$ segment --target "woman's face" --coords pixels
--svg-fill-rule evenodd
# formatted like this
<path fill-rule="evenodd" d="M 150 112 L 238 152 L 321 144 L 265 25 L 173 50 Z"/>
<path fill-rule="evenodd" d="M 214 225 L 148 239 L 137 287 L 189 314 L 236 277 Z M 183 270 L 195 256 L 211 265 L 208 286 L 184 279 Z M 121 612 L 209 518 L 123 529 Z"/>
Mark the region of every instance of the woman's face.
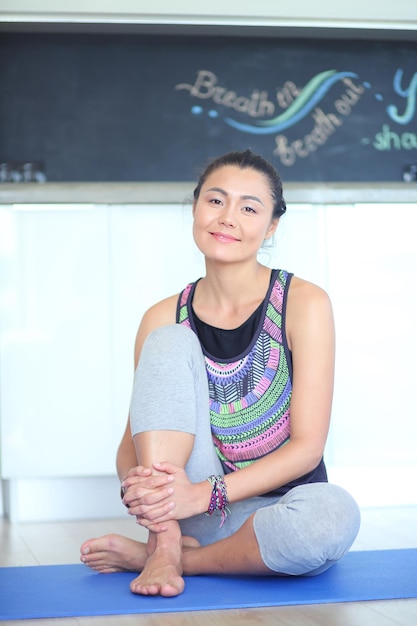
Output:
<path fill-rule="evenodd" d="M 229 262 L 255 258 L 264 240 L 270 238 L 275 231 L 278 223 L 278 219 L 272 220 L 273 202 L 269 185 L 266 176 L 250 168 L 241 169 L 234 166 L 224 166 L 211 173 L 202 186 L 199 197 L 194 203 L 193 212 L 194 216 L 193 233 L 196 244 L 207 259 Z"/>

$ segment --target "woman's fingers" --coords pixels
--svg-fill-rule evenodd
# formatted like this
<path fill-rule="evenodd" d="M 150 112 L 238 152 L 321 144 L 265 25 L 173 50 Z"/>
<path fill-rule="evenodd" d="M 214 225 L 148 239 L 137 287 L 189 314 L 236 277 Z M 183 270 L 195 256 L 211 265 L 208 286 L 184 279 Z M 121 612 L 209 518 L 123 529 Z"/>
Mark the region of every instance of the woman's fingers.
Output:
<path fill-rule="evenodd" d="M 173 476 L 165 474 L 153 474 L 155 475 L 140 476 L 136 475 L 125 478 L 122 482 L 122 487 L 126 489 L 135 485 L 140 486 L 148 490 L 155 489 L 173 482 L 174 478 Z"/>
<path fill-rule="evenodd" d="M 171 501 L 161 505 L 161 506 L 151 508 L 140 505 L 136 507 L 131 507 L 128 512 L 133 515 L 136 515 L 138 524 L 148 528 L 156 523 L 158 524 L 173 519 L 172 512 L 175 507 L 175 503 Z"/>
<path fill-rule="evenodd" d="M 174 488 L 163 485 L 162 487 L 151 489 L 151 490 L 133 486 L 129 489 L 126 489 L 122 500 L 125 505 L 134 513 L 140 505 L 145 511 L 169 498 L 174 494 Z"/>

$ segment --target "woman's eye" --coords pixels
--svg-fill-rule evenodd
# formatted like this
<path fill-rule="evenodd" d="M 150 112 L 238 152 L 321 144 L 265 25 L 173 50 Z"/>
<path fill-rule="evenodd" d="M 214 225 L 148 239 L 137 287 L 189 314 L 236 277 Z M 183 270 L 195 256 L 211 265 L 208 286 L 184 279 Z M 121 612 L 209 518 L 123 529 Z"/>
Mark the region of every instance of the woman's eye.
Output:
<path fill-rule="evenodd" d="M 210 203 L 217 204 L 215 205 L 221 204 L 221 202 L 218 198 L 214 198 L 210 200 Z"/>
<path fill-rule="evenodd" d="M 256 213 L 256 212 L 252 207 L 246 206 L 244 207 L 243 208 L 244 212 L 251 213 Z"/>

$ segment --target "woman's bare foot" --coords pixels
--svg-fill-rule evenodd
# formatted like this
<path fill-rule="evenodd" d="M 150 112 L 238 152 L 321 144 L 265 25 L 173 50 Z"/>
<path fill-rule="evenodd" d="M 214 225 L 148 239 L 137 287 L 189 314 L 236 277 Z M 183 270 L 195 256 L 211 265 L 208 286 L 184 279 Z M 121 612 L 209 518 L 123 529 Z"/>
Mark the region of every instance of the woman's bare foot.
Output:
<path fill-rule="evenodd" d="M 109 534 L 96 539 L 91 539 L 85 542 L 81 547 L 81 560 L 85 565 L 98 572 L 103 573 L 110 573 L 131 571 L 136 572 L 141 572 L 144 567 L 148 557 L 147 548 L 147 544 L 116 534 Z"/>
<path fill-rule="evenodd" d="M 158 533 L 149 532 L 148 547 L 148 558 L 140 575 L 130 583 L 130 588 L 133 593 L 143 595 L 175 596 L 182 593 L 185 585 L 183 577 L 182 555 L 184 547 L 180 528 L 177 521 L 167 522 L 167 528 L 164 532 Z M 192 548 L 191 541 L 198 545 L 197 541 L 189 538 L 187 549 Z"/>
<path fill-rule="evenodd" d="M 141 572 L 143 569 L 150 555 L 149 550 L 149 546 L 144 543 L 116 534 L 109 534 L 96 539 L 91 539 L 85 542 L 81 547 L 81 561 L 87 566 L 100 573 L 131 572 Z M 182 548 L 184 551 L 201 546 L 196 539 L 187 536 L 182 539 Z"/>
<path fill-rule="evenodd" d="M 169 541 L 159 544 L 148 558 L 141 574 L 131 582 L 130 588 L 133 593 L 143 595 L 151 595 L 174 596 L 181 594 L 184 589 L 184 580 L 182 576 L 182 552 L 180 543 L 176 544 Z"/>

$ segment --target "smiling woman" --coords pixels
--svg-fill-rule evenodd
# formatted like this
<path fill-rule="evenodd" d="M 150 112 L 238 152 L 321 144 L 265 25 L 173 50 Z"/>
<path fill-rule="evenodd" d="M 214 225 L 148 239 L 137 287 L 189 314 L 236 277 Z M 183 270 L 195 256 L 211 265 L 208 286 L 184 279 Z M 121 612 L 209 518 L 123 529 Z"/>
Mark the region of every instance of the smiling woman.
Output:
<path fill-rule="evenodd" d="M 259 178 L 263 178 L 263 182 L 267 184 L 267 192 L 271 197 L 273 204 L 273 209 L 272 218 L 280 218 L 286 212 L 286 206 L 283 195 L 282 183 L 279 175 L 275 168 L 267 161 L 258 155 L 249 150 L 241 152 L 234 152 L 228 153 L 212 161 L 201 174 L 197 185 L 194 191 L 194 201 L 198 200 L 201 190 L 207 179 L 212 173 L 217 172 L 224 167 L 234 167 L 239 170 L 244 171 L 246 175 L 250 172 L 257 173 Z"/>
<path fill-rule="evenodd" d="M 346 491 L 328 483 L 323 453 L 329 426 L 333 387 L 334 357 L 334 329 L 331 303 L 324 290 L 281 269 L 270 270 L 258 261 L 257 254 L 264 240 L 272 236 L 286 207 L 277 171 L 261 157 L 249 151 L 225 153 L 204 170 L 193 193 L 194 239 L 205 257 L 206 275 L 148 309 L 140 323 L 135 346 L 135 373 L 129 419 L 118 451 L 117 462 L 124 503 L 135 520 L 150 531 L 147 545 L 115 534 L 86 541 L 81 548 L 81 561 L 99 572 L 136 571 L 140 574 L 130 585 L 134 594 L 175 596 L 184 590 L 183 574 L 319 575 L 345 554 L 356 537 L 359 526 L 358 506 Z"/>
<path fill-rule="evenodd" d="M 193 212 L 194 216 L 193 233 L 196 244 L 205 256 L 206 265 L 211 262 L 224 260 L 230 262 L 234 259 L 242 259 L 242 253 L 252 258 L 257 253 L 264 240 L 269 239 L 277 228 L 278 218 L 273 218 L 273 199 L 266 179 L 253 170 L 239 169 L 233 166 L 226 166 L 208 176 L 194 205 Z M 226 244 L 230 249 L 224 250 Z"/>

